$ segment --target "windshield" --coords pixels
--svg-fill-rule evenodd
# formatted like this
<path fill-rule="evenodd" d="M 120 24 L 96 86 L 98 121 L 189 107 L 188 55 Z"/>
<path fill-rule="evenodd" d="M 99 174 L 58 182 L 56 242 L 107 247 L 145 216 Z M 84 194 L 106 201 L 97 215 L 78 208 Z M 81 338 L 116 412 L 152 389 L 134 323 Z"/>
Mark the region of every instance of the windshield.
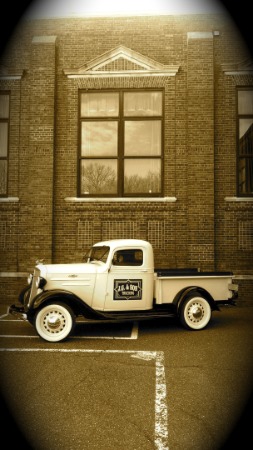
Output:
<path fill-rule="evenodd" d="M 94 246 L 96 247 L 92 247 L 85 258 L 85 260 L 86 258 L 88 263 L 95 261 L 101 261 L 105 263 L 106 263 L 110 248 L 111 247 L 105 246 Z"/>

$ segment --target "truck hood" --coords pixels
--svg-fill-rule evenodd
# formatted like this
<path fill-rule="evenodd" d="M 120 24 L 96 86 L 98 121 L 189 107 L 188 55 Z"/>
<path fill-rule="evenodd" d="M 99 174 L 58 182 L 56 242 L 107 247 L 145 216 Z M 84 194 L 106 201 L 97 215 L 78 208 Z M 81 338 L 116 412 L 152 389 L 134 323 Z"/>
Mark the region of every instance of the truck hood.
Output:
<path fill-rule="evenodd" d="M 76 264 L 46 264 L 48 265 L 40 264 L 35 267 L 40 271 L 41 276 L 46 278 L 47 275 L 58 274 L 67 275 L 71 277 L 79 274 L 93 274 L 99 272 L 103 272 L 106 270 L 106 266 L 95 263 L 80 263 Z"/>

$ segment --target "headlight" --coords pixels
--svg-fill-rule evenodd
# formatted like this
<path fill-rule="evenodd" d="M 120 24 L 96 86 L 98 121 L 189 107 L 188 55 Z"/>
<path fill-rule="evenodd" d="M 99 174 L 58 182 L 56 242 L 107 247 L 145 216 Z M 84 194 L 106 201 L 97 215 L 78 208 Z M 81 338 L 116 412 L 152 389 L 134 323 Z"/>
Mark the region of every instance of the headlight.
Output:
<path fill-rule="evenodd" d="M 34 275 L 30 274 L 27 279 L 27 282 L 30 286 L 31 285 L 33 277 L 33 276 Z"/>
<path fill-rule="evenodd" d="M 46 280 L 44 278 L 40 277 L 38 277 L 35 284 L 36 284 L 36 288 L 39 289 L 39 288 L 41 289 L 45 286 L 46 282 Z"/>

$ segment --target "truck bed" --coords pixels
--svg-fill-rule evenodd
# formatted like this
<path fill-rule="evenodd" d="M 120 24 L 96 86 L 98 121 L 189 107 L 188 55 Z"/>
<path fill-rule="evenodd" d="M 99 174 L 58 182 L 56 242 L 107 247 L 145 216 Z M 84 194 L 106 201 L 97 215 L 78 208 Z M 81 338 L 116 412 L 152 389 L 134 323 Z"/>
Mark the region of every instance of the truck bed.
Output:
<path fill-rule="evenodd" d="M 179 292 L 190 287 L 196 288 L 196 290 L 200 289 L 203 293 L 205 292 L 212 297 L 214 301 L 227 301 L 231 294 L 229 287 L 232 283 L 233 276 L 233 272 L 201 272 L 197 269 L 186 268 L 182 269 L 165 269 L 155 269 L 155 286 L 154 295 L 156 300 L 156 304 L 172 303 L 178 293 Z"/>

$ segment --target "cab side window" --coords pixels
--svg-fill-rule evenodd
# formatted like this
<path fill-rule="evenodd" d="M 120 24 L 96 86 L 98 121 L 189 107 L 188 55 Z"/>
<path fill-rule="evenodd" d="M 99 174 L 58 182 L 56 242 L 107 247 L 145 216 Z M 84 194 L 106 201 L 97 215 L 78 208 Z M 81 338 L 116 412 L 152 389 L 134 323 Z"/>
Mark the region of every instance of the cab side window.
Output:
<path fill-rule="evenodd" d="M 139 249 L 128 249 L 126 250 L 119 250 L 114 253 L 113 260 L 113 265 L 114 265 L 121 266 L 119 265 L 128 266 L 141 266 L 143 263 L 143 251 Z"/>

